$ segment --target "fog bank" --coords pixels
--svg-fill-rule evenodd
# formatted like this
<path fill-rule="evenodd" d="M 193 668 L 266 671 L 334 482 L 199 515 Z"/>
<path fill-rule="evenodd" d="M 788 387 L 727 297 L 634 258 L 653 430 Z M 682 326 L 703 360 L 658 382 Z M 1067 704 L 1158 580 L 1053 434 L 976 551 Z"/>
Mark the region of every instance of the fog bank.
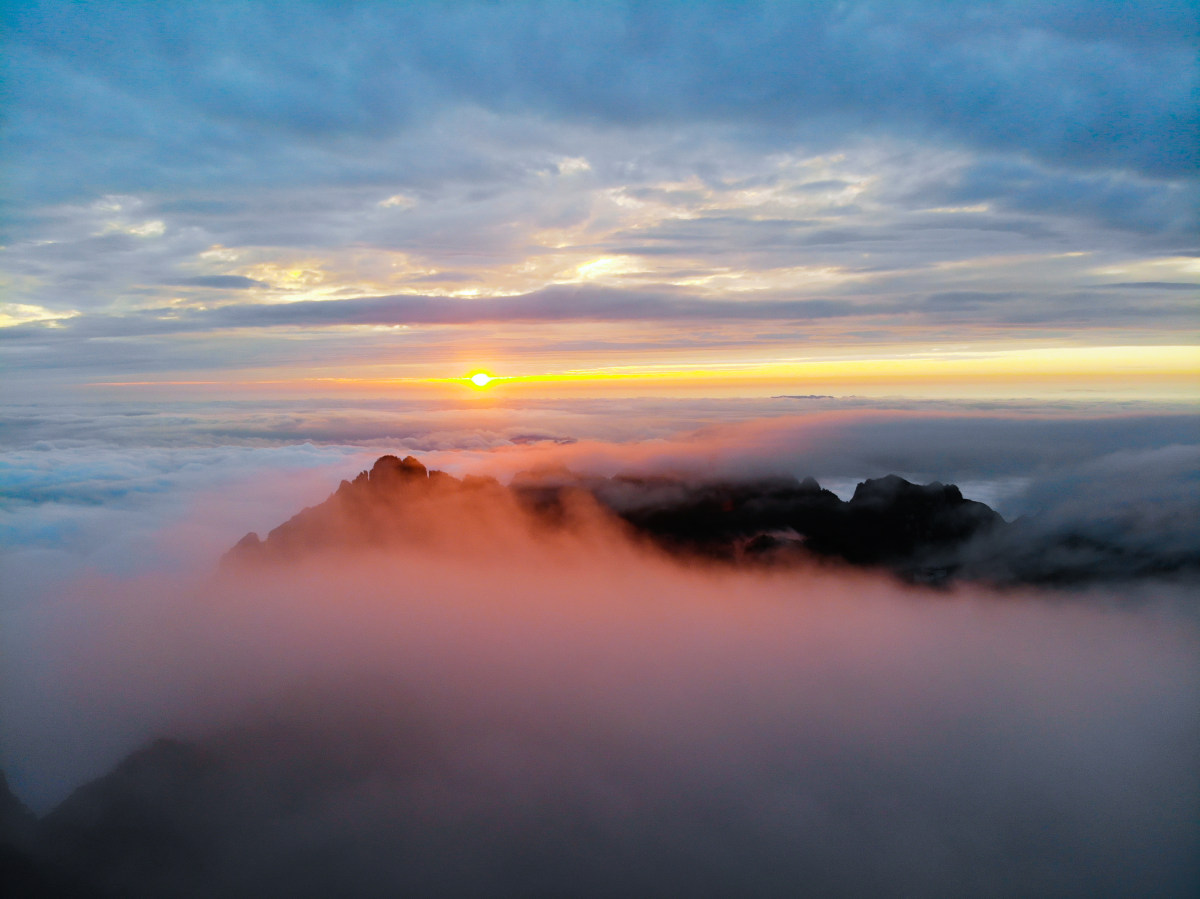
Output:
<path fill-rule="evenodd" d="M 962 589 L 934 594 L 861 573 L 826 568 L 768 573 L 679 564 L 634 546 L 583 511 L 574 526 L 549 534 L 523 529 L 494 509 L 455 532 L 451 520 L 431 523 L 430 538 L 405 551 L 319 553 L 300 563 L 193 578 L 86 578 L 42 604 L 28 651 L 7 663 L 5 761 L 19 794 L 42 812 L 153 736 L 182 738 L 204 765 L 151 759 L 116 778 L 116 791 L 150 775 L 149 805 L 203 853 L 205 873 L 169 868 L 144 881 L 116 863 L 135 850 L 118 841 L 98 869 L 126 894 L 215 889 L 234 896 L 269 888 L 304 896 L 344 887 L 360 895 L 388 895 L 403 885 L 475 895 L 550 892 L 651 895 L 680 890 L 699 895 L 898 892 L 926 895 L 1185 895 L 1197 882 L 1200 637 L 1184 596 L 1146 588 L 1136 602 L 1101 591 L 1071 599 Z M 78 795 L 56 812 L 59 822 L 109 807 Z M 238 837 L 248 821 L 256 830 L 249 847 Z M 188 790 L 207 797 L 197 815 Z"/>
<path fill-rule="evenodd" d="M 1193 895 L 1200 884 L 1200 627 L 1193 589 L 1140 579 L 1121 586 L 1045 593 L 960 587 L 934 592 L 829 564 L 758 570 L 669 559 L 646 548 L 583 501 L 571 506 L 561 527 L 540 527 L 502 497 L 396 509 L 393 543 L 373 551 L 353 542 L 280 564 L 215 571 L 218 556 L 249 529 L 265 532 L 331 492 L 379 453 L 356 445 L 168 447 L 40 443 L 6 454 L 0 625 L 0 763 L 17 795 L 43 816 L 42 849 L 56 866 L 121 895 L 549 895 Z M 959 481 L 967 497 L 1042 516 L 1009 550 L 1025 552 L 1068 530 L 1135 551 L 1193 546 L 1199 483 L 1193 419 L 1181 417 L 1069 420 L 861 411 L 749 421 L 651 420 L 646 407 L 621 420 L 621 440 L 572 435 L 548 412 L 542 429 L 460 433 L 423 459 L 458 475 L 564 464 L 583 473 L 812 474 L 836 489 L 892 471 L 920 480 Z M 399 452 L 436 438 L 426 434 L 388 447 Z"/>

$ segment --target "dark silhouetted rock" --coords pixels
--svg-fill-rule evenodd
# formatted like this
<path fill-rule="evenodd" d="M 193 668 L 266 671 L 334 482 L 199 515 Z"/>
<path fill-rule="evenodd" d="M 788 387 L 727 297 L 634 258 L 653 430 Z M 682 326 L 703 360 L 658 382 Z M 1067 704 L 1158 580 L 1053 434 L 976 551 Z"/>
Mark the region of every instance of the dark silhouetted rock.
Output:
<path fill-rule="evenodd" d="M 887 565 L 919 579 L 929 579 L 932 572 L 944 572 L 956 564 L 951 557 L 959 547 L 1003 524 L 1002 518 L 985 504 L 964 499 L 957 487 L 936 482 L 926 485 L 915 485 L 895 475 L 859 483 L 851 500 L 837 510 L 825 527 L 814 531 L 809 544 L 815 551 L 838 556 L 854 564 Z"/>
<path fill-rule="evenodd" d="M 11 791 L 3 772 L 0 772 L 0 844 L 6 844 L 20 847 L 27 846 L 32 837 L 37 821 L 33 814 Z"/>
<path fill-rule="evenodd" d="M 263 550 L 263 543 L 256 532 L 249 532 L 235 544 L 229 554 L 234 557 L 246 559 L 259 557 Z"/>
<path fill-rule="evenodd" d="M 895 475 L 862 483 L 848 504 L 813 480 L 781 477 L 742 481 L 693 482 L 671 477 L 585 477 L 558 466 L 519 473 L 508 488 L 489 478 L 468 477 L 462 481 L 443 472 L 429 471 L 416 458 L 386 455 L 352 481 L 344 481 L 325 503 L 306 509 L 270 532 L 264 541 L 248 534 L 227 556 L 234 561 L 295 558 L 300 554 L 337 546 L 381 546 L 398 541 L 424 539 L 424 525 L 444 502 L 462 501 L 472 491 L 489 491 L 493 499 L 501 496 L 543 527 L 562 527 L 569 520 L 572 505 L 581 495 L 642 538 L 672 553 L 732 562 L 777 563 L 831 556 L 854 564 L 884 566 L 909 579 L 942 581 L 958 568 L 952 554 L 958 547 L 1003 522 L 988 506 L 964 499 L 956 487 L 939 484 L 916 486 Z M 460 549 L 470 552 L 470 542 L 464 537 Z"/>
<path fill-rule="evenodd" d="M 148 867 L 184 862 L 187 848 L 161 810 L 166 804 L 195 822 L 204 819 L 204 807 L 211 797 L 209 783 L 214 773 L 213 765 L 194 747 L 181 741 L 161 739 L 125 759 L 113 772 L 77 790 L 42 821 L 43 837 L 54 858 L 74 860 L 92 867 L 107 865 L 121 848 L 132 845 L 144 847 L 145 858 L 121 861 Z M 103 821 L 102 829 L 94 826 Z"/>
<path fill-rule="evenodd" d="M 404 484 L 414 479 L 425 479 L 428 473 L 426 467 L 413 456 L 408 456 L 401 460 L 393 455 L 386 455 L 381 457 L 376 461 L 369 474 L 370 483 L 377 488 L 387 489 Z"/>
<path fill-rule="evenodd" d="M 1009 525 L 987 505 L 964 498 L 958 487 L 935 482 L 918 486 L 894 474 L 861 482 L 847 503 L 810 478 L 775 477 L 750 480 L 699 481 L 661 476 L 584 477 L 560 466 L 520 472 L 506 488 L 491 478 L 468 476 L 461 480 L 443 472 L 429 471 L 416 458 L 386 455 L 352 481 L 344 481 L 326 502 L 304 510 L 261 539 L 249 533 L 226 556 L 231 563 L 291 558 L 330 547 L 384 547 L 408 541 L 437 540 L 430 526 L 445 508 L 467 513 L 477 498 L 504 504 L 544 529 L 567 527 L 582 497 L 634 536 L 673 554 L 738 564 L 775 565 L 826 559 L 885 569 L 909 581 L 938 585 L 962 577 L 998 584 L 1075 584 L 1096 580 L 1200 574 L 1200 553 L 1193 548 L 1130 546 L 1115 535 L 1057 529 L 1031 518 Z M 487 534 L 449 534 L 456 551 L 469 554 Z"/>
<path fill-rule="evenodd" d="M 0 771 L 0 895 L 8 899 L 103 899 L 110 894 L 101 891 L 87 874 L 77 874 L 74 865 L 63 865 L 52 858 L 46 850 L 43 827 L 34 814 L 19 801 L 9 788 L 4 775 Z"/>

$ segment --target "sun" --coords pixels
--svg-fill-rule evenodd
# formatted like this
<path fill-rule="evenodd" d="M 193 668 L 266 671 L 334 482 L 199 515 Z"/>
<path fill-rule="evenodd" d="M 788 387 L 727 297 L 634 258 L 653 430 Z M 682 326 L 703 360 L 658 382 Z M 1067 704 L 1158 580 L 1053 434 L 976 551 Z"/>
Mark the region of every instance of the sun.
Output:
<path fill-rule="evenodd" d="M 477 372 L 469 377 L 470 382 L 477 387 L 486 387 L 493 379 L 491 376 L 484 372 Z"/>

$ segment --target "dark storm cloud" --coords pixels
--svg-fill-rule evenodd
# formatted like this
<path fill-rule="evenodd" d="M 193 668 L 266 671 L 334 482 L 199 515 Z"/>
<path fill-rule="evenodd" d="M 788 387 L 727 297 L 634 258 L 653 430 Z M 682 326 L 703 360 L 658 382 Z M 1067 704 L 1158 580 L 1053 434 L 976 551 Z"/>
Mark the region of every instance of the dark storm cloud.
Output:
<path fill-rule="evenodd" d="M 1011 3 L 963 8 L 942 3 L 692 4 L 424 4 L 336 7 L 322 4 L 84 5 L 49 2 L 9 9 L 6 78 L 11 114 L 4 136 L 13 191 L 24 198 L 75 197 L 93 192 L 254 182 L 362 181 L 378 174 L 366 157 L 346 156 L 340 138 L 378 143 L 416 127 L 447 106 L 470 105 L 494 111 L 624 126 L 652 123 L 715 122 L 741 126 L 748 140 L 762 144 L 853 132 L 902 132 L 974 147 L 1027 153 L 1059 165 L 1135 170 L 1157 176 L 1190 176 L 1197 161 L 1195 7 L 1178 3 L 1069 3 L 1040 8 Z"/>

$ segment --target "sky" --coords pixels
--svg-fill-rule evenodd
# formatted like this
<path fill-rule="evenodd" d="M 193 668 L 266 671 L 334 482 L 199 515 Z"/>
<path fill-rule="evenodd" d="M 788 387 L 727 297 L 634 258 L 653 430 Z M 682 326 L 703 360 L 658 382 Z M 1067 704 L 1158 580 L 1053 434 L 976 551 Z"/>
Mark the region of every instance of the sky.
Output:
<path fill-rule="evenodd" d="M 165 385 L 169 396 L 356 391 L 457 397 L 478 370 L 499 377 L 487 389 L 533 394 L 751 396 L 791 393 L 952 396 L 1097 396 L 1195 401 L 1200 370 L 1196 314 L 1199 144 L 1195 2 L 956 3 L 241 3 L 17 2 L 4 4 L 0 357 L 8 393 L 49 399 L 134 398 Z"/>

